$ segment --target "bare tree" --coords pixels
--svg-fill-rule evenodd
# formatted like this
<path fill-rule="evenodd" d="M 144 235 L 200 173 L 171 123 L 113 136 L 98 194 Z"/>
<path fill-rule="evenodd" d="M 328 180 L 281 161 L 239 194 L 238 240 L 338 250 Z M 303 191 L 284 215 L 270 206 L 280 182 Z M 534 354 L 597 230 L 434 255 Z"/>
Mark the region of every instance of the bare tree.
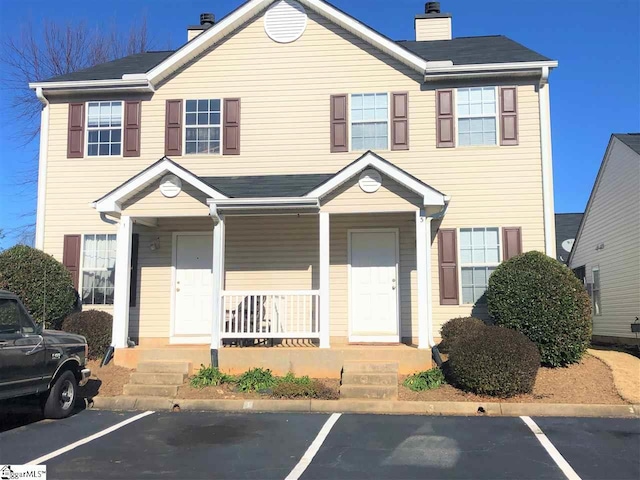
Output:
<path fill-rule="evenodd" d="M 40 114 L 42 106 L 32 90 L 27 86 L 31 82 L 40 81 L 86 68 L 128 55 L 147 51 L 150 47 L 148 38 L 146 18 L 142 17 L 140 21 L 132 23 L 128 31 L 124 33 L 116 28 L 115 24 L 105 28 L 89 28 L 85 22 L 71 24 L 47 21 L 35 30 L 32 23 L 28 22 L 23 25 L 19 35 L 7 35 L 0 41 L 1 89 L 8 91 L 9 105 L 14 113 L 16 132 L 16 143 L 24 147 L 29 147 L 38 135 L 40 126 Z M 18 185 L 29 192 L 33 202 L 37 180 L 37 154 L 34 150 L 32 161 L 25 165 L 12 181 L 12 185 Z M 33 236 L 34 226 L 29 223 L 4 233 L 24 239 Z M 29 213 L 25 216 L 33 218 L 33 213 Z"/>

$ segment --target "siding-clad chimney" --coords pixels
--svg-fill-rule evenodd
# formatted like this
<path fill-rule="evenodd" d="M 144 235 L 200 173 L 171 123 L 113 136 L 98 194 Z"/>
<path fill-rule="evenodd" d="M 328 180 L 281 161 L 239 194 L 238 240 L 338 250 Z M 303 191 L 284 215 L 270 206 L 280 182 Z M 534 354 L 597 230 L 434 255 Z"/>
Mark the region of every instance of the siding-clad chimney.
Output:
<path fill-rule="evenodd" d="M 212 13 L 202 13 L 200 16 L 200 25 L 192 25 L 187 27 L 188 41 L 190 41 L 195 38 L 204 31 L 214 25 L 215 21 L 215 15 Z"/>
<path fill-rule="evenodd" d="M 416 41 L 452 40 L 451 13 L 441 13 L 440 8 L 440 2 L 427 2 L 425 5 L 425 13 L 416 16 L 415 21 Z"/>

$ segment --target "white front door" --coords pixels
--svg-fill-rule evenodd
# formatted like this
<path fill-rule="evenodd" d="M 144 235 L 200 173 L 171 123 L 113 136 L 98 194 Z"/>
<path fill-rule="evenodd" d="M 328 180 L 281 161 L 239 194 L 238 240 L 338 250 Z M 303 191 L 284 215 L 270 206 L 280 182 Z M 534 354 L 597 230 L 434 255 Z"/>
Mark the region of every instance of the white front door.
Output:
<path fill-rule="evenodd" d="M 212 304 L 213 286 L 212 265 L 213 251 L 211 234 L 175 234 L 175 283 L 174 287 L 175 295 L 174 330 L 174 336 L 210 336 L 212 327 Z"/>
<path fill-rule="evenodd" d="M 350 231 L 350 341 L 357 342 L 399 342 L 398 292 L 398 232 L 393 230 Z"/>

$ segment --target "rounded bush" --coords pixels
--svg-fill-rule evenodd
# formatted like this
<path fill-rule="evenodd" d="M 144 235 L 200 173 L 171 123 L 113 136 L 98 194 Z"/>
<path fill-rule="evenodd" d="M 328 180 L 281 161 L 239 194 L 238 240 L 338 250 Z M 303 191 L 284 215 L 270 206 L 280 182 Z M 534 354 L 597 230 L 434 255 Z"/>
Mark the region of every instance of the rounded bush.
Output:
<path fill-rule="evenodd" d="M 452 319 L 443 324 L 441 328 L 441 341 L 437 349 L 442 353 L 449 353 L 452 345 L 457 339 L 469 334 L 474 335 L 477 329 L 485 326 L 485 323 L 480 319 L 473 317 L 462 317 Z"/>
<path fill-rule="evenodd" d="M 565 366 L 579 361 L 588 347 L 591 339 L 591 306 L 589 297 L 582 284 L 566 266 L 540 252 L 529 252 L 511 259 L 498 266 L 490 278 L 486 295 L 489 314 L 493 317 L 495 324 L 522 332 L 538 346 L 543 364 L 552 367 Z"/>
<path fill-rule="evenodd" d="M 44 323 L 46 327 L 59 329 L 63 320 L 73 311 L 77 303 L 77 293 L 74 288 L 71 276 L 68 270 L 53 257 L 40 250 L 23 245 L 17 245 L 0 253 L 0 289 L 5 289 L 19 296 L 25 306 L 36 322 L 40 324 Z"/>
<path fill-rule="evenodd" d="M 87 310 L 72 314 L 63 321 L 62 329 L 67 332 L 82 335 L 86 338 L 88 346 L 88 355 L 89 359 L 98 359 L 103 357 L 111 343 L 112 337 L 112 329 L 113 319 L 112 315 L 106 312 L 95 310 Z"/>
<path fill-rule="evenodd" d="M 483 395 L 507 397 L 522 393 L 528 393 L 532 391 L 540 364 L 540 355 L 535 344 L 520 332 L 496 326 L 486 326 L 477 330 L 474 335 L 463 336 L 452 345 L 447 364 L 452 383 L 463 390 Z"/>

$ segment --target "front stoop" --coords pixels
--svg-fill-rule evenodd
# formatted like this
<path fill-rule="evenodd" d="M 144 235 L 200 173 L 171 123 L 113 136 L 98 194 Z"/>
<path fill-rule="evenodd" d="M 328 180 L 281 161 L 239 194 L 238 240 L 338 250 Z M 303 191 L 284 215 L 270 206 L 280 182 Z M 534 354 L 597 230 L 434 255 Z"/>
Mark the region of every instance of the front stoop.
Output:
<path fill-rule="evenodd" d="M 178 387 L 182 385 L 186 379 L 190 370 L 191 366 L 190 362 L 148 361 L 139 363 L 137 372 L 132 373 L 130 379 L 130 383 L 124 386 L 123 393 L 128 396 L 175 397 L 178 391 Z"/>
<path fill-rule="evenodd" d="M 340 397 L 345 399 L 388 400 L 398 399 L 398 364 L 389 362 L 348 362 L 344 364 L 340 389 Z"/>

